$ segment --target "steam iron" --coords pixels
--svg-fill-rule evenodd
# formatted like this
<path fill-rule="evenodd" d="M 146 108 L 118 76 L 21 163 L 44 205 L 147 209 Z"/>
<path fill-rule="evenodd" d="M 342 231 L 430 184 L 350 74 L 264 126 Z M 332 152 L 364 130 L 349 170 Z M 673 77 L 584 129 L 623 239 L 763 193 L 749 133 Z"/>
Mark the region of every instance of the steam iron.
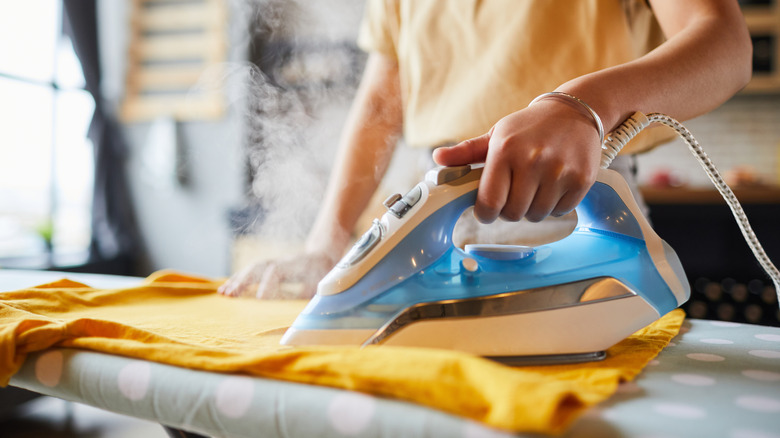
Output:
<path fill-rule="evenodd" d="M 691 292 L 676 252 L 651 229 L 621 175 L 611 170 L 601 169 L 596 182 L 576 209 L 577 225 L 573 232 L 562 240 L 535 247 L 511 245 L 466 245 L 463 250 L 452 243 L 452 231 L 461 214 L 475 203 L 482 167 L 466 166 L 433 169 L 409 193 L 395 195 L 384 202 L 388 210 L 372 226 L 319 284 L 316 295 L 283 336 L 282 345 L 392 345 L 455 349 L 511 363 L 588 361 L 603 358 L 606 349 L 686 302 Z"/>

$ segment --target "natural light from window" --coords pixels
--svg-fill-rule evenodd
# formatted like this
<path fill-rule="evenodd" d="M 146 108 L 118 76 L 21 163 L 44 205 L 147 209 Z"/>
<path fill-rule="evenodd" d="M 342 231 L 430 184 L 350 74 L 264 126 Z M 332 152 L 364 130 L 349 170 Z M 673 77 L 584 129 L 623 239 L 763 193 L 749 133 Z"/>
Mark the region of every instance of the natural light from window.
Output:
<path fill-rule="evenodd" d="M 94 108 L 94 102 L 90 94 L 85 91 L 82 70 L 69 39 L 62 35 L 61 0 L 26 0 L 19 2 L 0 2 L 0 267 L 50 267 L 35 264 L 48 263 L 47 242 L 51 243 L 55 264 L 83 260 L 90 241 L 90 215 L 94 165 L 92 145 L 86 136 Z"/>

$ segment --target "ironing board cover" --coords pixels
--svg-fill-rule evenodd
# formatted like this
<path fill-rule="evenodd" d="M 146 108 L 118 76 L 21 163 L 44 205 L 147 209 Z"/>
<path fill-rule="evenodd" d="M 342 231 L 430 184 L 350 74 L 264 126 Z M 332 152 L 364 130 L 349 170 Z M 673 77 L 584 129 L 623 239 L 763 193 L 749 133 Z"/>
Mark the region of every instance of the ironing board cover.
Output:
<path fill-rule="evenodd" d="M 424 405 L 505 430 L 560 434 L 586 409 L 610 397 L 621 382 L 630 381 L 659 353 L 678 332 L 684 318 L 682 311 L 673 312 L 610 349 L 606 360 L 589 364 L 510 368 L 485 359 L 453 351 L 394 347 L 324 347 L 294 348 L 280 347 L 277 341 L 306 303 L 302 301 L 264 301 L 226 298 L 214 293 L 221 281 L 166 271 L 152 274 L 142 285 L 121 289 L 97 289 L 69 280 L 62 280 L 32 288 L 0 294 L 0 384 L 5 386 L 30 353 L 41 351 L 53 346 L 81 348 L 200 370 L 249 375 L 353 390 Z"/>

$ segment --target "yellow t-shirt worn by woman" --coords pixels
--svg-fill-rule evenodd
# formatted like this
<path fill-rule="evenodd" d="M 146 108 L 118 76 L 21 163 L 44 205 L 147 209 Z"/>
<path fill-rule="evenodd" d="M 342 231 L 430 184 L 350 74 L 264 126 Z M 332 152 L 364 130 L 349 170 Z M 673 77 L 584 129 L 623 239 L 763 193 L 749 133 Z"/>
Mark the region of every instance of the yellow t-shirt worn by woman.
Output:
<path fill-rule="evenodd" d="M 404 112 L 404 136 L 406 143 L 413 147 L 430 147 L 483 135 L 501 118 L 524 107 L 537 95 L 554 89 L 568 80 L 595 71 L 630 61 L 646 53 L 661 41 L 660 31 L 649 7 L 640 0 L 368 0 L 358 42 L 365 51 L 377 51 L 398 60 Z M 654 133 L 650 130 L 628 144 L 627 151 L 637 152 L 668 139 L 668 132 Z"/>

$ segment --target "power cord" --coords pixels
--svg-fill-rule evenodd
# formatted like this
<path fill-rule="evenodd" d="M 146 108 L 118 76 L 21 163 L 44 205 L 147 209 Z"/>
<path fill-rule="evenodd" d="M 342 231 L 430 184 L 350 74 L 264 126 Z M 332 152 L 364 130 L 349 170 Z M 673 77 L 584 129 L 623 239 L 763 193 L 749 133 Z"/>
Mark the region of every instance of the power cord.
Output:
<path fill-rule="evenodd" d="M 636 112 L 608 135 L 602 146 L 601 168 L 606 169 L 622 148 L 641 131 L 652 123 L 660 123 L 675 130 L 682 139 L 699 162 L 707 175 L 728 205 L 748 245 L 759 263 L 773 282 L 780 307 L 780 272 L 770 260 L 755 234 L 741 205 L 731 189 L 725 182 L 714 164 L 688 129 L 672 117 L 659 113 L 652 113 L 645 115 L 640 112 Z"/>

